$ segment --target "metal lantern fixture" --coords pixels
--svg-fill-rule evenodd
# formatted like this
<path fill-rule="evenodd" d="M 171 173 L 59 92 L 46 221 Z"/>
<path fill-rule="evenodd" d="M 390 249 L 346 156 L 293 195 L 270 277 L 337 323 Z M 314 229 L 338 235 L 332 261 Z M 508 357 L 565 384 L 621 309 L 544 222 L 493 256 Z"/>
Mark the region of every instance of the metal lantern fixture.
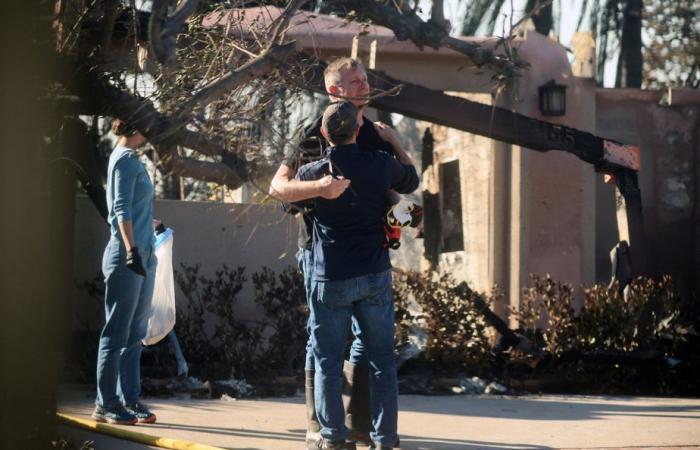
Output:
<path fill-rule="evenodd" d="M 557 84 L 553 79 L 544 85 L 539 87 L 539 106 L 542 116 L 561 116 L 565 115 L 566 109 L 566 86 Z"/>

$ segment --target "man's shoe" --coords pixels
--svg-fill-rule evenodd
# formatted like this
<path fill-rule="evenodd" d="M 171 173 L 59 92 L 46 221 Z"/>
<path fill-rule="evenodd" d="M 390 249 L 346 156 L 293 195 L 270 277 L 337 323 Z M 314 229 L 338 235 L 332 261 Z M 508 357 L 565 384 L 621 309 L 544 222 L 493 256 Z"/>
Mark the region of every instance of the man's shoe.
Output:
<path fill-rule="evenodd" d="M 128 411 L 121 405 L 118 405 L 113 407 L 107 408 L 99 406 L 96 406 L 92 414 L 92 418 L 97 422 L 124 425 L 133 425 L 137 423 L 137 417 Z"/>
<path fill-rule="evenodd" d="M 156 422 L 156 415 L 151 412 L 146 406 L 139 402 L 132 404 L 125 404 L 124 407 L 126 410 L 136 418 L 138 423 L 142 423 L 149 424 Z"/>
<path fill-rule="evenodd" d="M 349 439 L 353 441 L 358 444 L 366 446 L 370 446 L 372 442 L 370 437 L 369 432 L 351 429 L 348 430 L 349 435 Z"/>
<path fill-rule="evenodd" d="M 315 370 L 311 370 L 305 369 L 305 401 L 307 424 L 307 435 L 310 433 L 320 439 L 320 430 L 321 428 L 315 410 L 314 387 Z"/>
<path fill-rule="evenodd" d="M 343 370 L 343 398 L 346 411 L 345 424 L 349 432 L 350 439 L 358 443 L 369 446 L 371 444 L 370 431 L 372 429 L 370 408 L 369 401 L 369 367 L 367 363 L 357 364 L 353 364 L 345 360 Z"/>
<path fill-rule="evenodd" d="M 318 441 L 322 440 L 321 436 L 320 431 L 314 431 L 307 429 L 305 437 L 305 441 L 307 448 L 311 449 L 314 448 L 315 450 Z"/>
<path fill-rule="evenodd" d="M 328 450 L 356 450 L 356 446 L 354 442 L 345 440 L 339 440 L 333 441 L 323 437 L 310 444 L 307 439 L 307 450 L 321 450 L 319 449 Z"/>
<path fill-rule="evenodd" d="M 393 450 L 399 447 L 391 447 L 387 446 L 377 443 L 373 443 L 369 448 L 369 450 Z"/>
<path fill-rule="evenodd" d="M 390 450 L 399 449 L 400 447 L 400 439 L 397 435 L 396 440 L 394 446 L 389 446 L 383 445 L 380 443 L 372 443 L 369 448 L 369 450 Z"/>

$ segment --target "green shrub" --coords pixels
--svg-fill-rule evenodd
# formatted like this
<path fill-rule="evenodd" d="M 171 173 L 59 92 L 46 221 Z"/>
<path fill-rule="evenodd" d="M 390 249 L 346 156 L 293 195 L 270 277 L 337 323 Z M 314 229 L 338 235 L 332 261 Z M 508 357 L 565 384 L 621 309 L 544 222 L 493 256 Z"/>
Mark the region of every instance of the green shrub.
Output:
<path fill-rule="evenodd" d="M 250 325 L 238 319 L 234 309 L 244 284 L 247 280 L 244 274 L 245 268 L 230 269 L 225 265 L 215 272 L 215 277 L 211 279 L 199 275 L 200 265 L 187 266 L 182 263 L 181 270 L 175 271 L 175 279 L 187 300 L 185 311 L 178 309 L 175 330 L 185 355 L 193 373 L 206 378 L 245 377 L 256 371 L 254 356 L 250 350 L 259 344 L 261 333 L 260 327 Z"/>
<path fill-rule="evenodd" d="M 266 371 L 272 376 L 293 376 L 303 372 L 305 351 L 308 334 L 306 328 L 308 309 L 306 301 L 302 275 L 297 269 L 289 268 L 277 274 L 268 268 L 263 266 L 263 271 L 253 274 L 252 278 L 255 294 L 255 303 L 261 306 L 264 312 L 266 330 L 269 330 L 266 348 L 260 358 L 259 366 L 264 366 Z"/>
<path fill-rule="evenodd" d="M 397 313 L 397 344 L 399 348 L 407 342 L 409 331 L 418 328 L 423 328 L 427 336 L 424 358 L 440 372 L 451 373 L 468 368 L 472 370 L 480 366 L 489 366 L 492 359 L 486 331 L 487 326 L 475 305 L 475 298 L 484 299 L 483 295 L 477 293 L 468 288 L 456 290 L 454 280 L 448 274 L 436 278 L 431 275 L 396 271 L 394 278 L 394 297 Z M 411 314 L 410 309 L 417 308 L 419 312 Z"/>

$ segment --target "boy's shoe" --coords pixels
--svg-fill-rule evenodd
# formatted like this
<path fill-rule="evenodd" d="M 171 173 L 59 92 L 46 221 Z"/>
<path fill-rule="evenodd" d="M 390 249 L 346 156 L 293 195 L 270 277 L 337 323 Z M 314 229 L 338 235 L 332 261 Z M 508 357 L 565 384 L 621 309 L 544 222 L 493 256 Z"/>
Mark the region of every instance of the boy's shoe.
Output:
<path fill-rule="evenodd" d="M 132 404 L 125 404 L 124 407 L 131 414 L 136 417 L 138 423 L 144 423 L 148 424 L 156 422 L 156 415 L 151 412 L 146 406 L 139 402 Z"/>
<path fill-rule="evenodd" d="M 136 424 L 138 420 L 136 416 L 128 411 L 121 405 L 118 405 L 113 407 L 107 408 L 99 406 L 96 406 L 92 414 L 92 418 L 97 422 L 124 425 L 131 425 Z"/>
<path fill-rule="evenodd" d="M 323 437 L 311 443 L 307 442 L 307 450 L 356 450 L 356 444 L 351 441 L 342 440 L 332 441 Z"/>

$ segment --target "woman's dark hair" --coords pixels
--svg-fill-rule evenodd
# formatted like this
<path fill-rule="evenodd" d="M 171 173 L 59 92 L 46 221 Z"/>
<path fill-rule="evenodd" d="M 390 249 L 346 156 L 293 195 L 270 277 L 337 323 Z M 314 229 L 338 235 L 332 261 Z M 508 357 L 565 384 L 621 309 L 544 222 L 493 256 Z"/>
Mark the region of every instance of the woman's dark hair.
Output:
<path fill-rule="evenodd" d="M 118 118 L 114 118 L 111 125 L 111 129 L 114 134 L 118 136 L 130 137 L 137 133 L 137 130 L 133 126 L 129 125 L 125 122 Z"/>

